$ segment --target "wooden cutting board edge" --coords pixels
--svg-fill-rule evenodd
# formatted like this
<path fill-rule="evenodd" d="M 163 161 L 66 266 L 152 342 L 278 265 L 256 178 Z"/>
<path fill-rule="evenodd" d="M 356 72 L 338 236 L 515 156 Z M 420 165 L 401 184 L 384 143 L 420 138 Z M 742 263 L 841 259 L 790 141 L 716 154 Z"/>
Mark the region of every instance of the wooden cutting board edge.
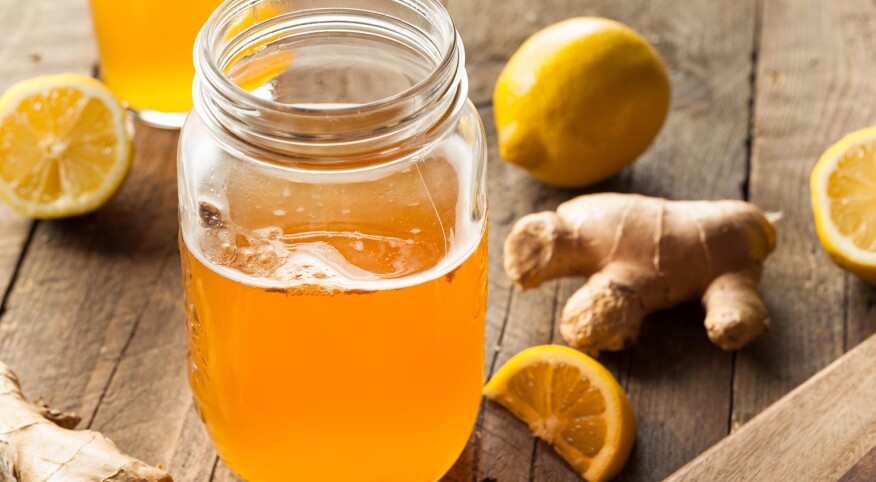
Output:
<path fill-rule="evenodd" d="M 789 480 L 837 481 L 862 461 L 856 472 L 867 466 L 861 459 L 876 446 L 876 334 L 835 361 L 755 417 L 736 432 L 730 435 L 668 477 L 666 481 L 785 481 Z M 871 473 L 868 480 L 876 480 L 876 473 Z"/>

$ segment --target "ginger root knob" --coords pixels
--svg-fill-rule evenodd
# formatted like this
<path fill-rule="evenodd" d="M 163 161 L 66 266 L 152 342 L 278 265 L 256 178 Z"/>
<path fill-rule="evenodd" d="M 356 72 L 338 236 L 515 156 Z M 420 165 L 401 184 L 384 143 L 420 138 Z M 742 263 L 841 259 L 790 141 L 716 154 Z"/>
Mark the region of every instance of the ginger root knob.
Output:
<path fill-rule="evenodd" d="M 765 259 L 776 247 L 776 229 L 763 212 L 752 204 L 740 201 L 673 201 L 636 195 L 612 194 L 582 195 L 560 205 L 556 212 L 536 213 L 520 218 L 505 241 L 504 260 L 506 273 L 521 288 L 530 288 L 550 279 L 574 275 L 588 276 L 588 282 L 570 298 L 563 310 L 560 331 L 570 345 L 593 354 L 626 348 L 636 341 L 642 320 L 650 313 L 696 299 L 701 300 L 707 312 L 705 324 L 711 342 L 726 350 L 739 349 L 769 329 L 770 319 L 757 291 Z"/>

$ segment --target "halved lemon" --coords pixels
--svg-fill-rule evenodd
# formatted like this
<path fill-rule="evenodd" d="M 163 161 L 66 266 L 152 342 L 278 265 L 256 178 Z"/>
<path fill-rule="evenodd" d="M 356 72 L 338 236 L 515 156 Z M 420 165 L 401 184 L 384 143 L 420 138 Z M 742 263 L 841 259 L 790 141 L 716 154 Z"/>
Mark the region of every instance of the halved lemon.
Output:
<path fill-rule="evenodd" d="M 126 124 L 126 110 L 104 85 L 93 78 L 77 74 L 63 74 L 36 78 L 15 84 L 0 99 L 0 196 L 17 212 L 30 217 L 43 219 L 73 216 L 93 211 L 106 202 L 120 187 L 130 167 L 132 151 L 131 139 Z"/>
<path fill-rule="evenodd" d="M 868 282 L 876 285 L 876 126 L 852 132 L 833 145 L 822 155 L 811 174 L 810 183 L 812 202 L 817 231 L 822 244 L 837 264 Z"/>
<path fill-rule="evenodd" d="M 634 413 L 626 394 L 611 374 L 595 360 L 574 349 L 557 345 L 545 345 L 526 349 L 515 356 L 504 365 L 487 384 L 483 392 L 486 397 L 499 403 L 528 425 L 533 434 L 553 445 L 556 451 L 589 482 L 609 480 L 621 470 L 631 450 L 635 438 L 636 424 Z"/>

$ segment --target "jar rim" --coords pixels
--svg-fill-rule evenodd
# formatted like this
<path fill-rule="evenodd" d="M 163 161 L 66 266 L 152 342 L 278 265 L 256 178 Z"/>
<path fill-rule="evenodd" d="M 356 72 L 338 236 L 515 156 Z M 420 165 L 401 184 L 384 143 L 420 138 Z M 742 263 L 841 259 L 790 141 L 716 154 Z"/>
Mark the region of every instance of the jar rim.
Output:
<path fill-rule="evenodd" d="M 467 84 L 462 43 L 447 11 L 437 0 L 226 0 L 213 14 L 199 34 L 194 50 L 196 74 L 193 90 L 195 109 L 215 136 L 250 158 L 269 159 L 283 164 L 298 163 L 310 168 L 333 168 L 381 163 L 391 158 L 409 155 L 443 134 L 458 116 L 467 98 Z M 258 96 L 236 84 L 225 69 L 276 42 L 291 38 L 345 37 L 353 34 L 364 38 L 389 39 L 402 47 L 415 50 L 422 60 L 424 76 L 405 89 L 380 99 L 344 107 L 284 103 Z M 253 19 L 251 25 L 243 23 L 249 16 Z M 263 19 L 260 8 L 269 10 Z M 278 13 L 278 5 L 288 8 Z"/>
<path fill-rule="evenodd" d="M 241 9 L 251 8 L 271 0 L 224 0 L 211 15 L 198 34 L 194 49 L 194 61 L 197 73 L 205 75 L 212 87 L 219 89 L 225 96 L 238 96 L 262 108 L 301 115 L 326 115 L 358 114 L 411 98 L 429 86 L 441 81 L 442 76 L 446 76 L 447 71 L 453 69 L 455 60 L 455 51 L 461 47 L 454 23 L 444 6 L 437 0 L 391 0 L 395 3 L 407 4 L 425 13 L 424 7 L 432 9 L 433 19 L 441 21 L 442 33 L 443 37 L 449 40 L 442 46 L 440 59 L 427 75 L 414 84 L 391 96 L 352 106 L 316 108 L 278 102 L 254 95 L 230 80 L 221 70 L 217 64 L 217 54 L 214 50 L 216 37 L 221 28 Z M 238 33 L 235 38 L 243 36 L 248 29 L 257 26 L 256 24 Z M 226 41 L 231 44 L 233 38 Z"/>

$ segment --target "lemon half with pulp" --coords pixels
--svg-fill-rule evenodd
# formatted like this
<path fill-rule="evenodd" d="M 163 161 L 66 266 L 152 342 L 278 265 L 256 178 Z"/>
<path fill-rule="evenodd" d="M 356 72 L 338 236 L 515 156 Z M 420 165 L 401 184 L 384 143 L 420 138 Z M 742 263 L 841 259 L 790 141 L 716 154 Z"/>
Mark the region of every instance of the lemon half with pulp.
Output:
<path fill-rule="evenodd" d="M 812 203 L 818 235 L 824 247 L 837 264 L 868 282 L 876 285 L 876 127 L 870 127 L 851 133 L 829 148 L 821 157 L 811 174 L 810 183 Z"/>
<path fill-rule="evenodd" d="M 13 85 L 0 99 L 0 196 L 16 211 L 26 216 L 42 219 L 65 217 L 87 213 L 100 207 L 118 190 L 131 165 L 132 145 L 126 122 L 126 110 L 103 84 L 93 78 L 77 74 L 63 74 L 36 78 Z"/>

